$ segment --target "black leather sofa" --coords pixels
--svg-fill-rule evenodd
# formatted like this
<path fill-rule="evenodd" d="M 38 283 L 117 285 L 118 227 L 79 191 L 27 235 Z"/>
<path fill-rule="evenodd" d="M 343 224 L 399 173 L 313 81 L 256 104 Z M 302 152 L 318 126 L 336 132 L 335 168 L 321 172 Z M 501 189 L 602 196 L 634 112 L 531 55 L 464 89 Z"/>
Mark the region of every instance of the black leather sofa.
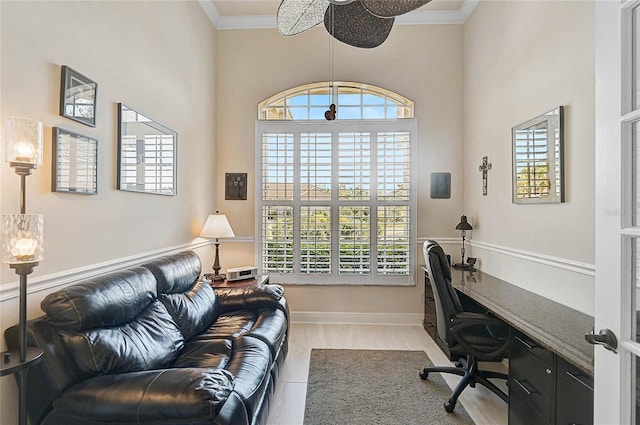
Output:
<path fill-rule="evenodd" d="M 44 359 L 28 371 L 27 409 L 31 424 L 55 425 L 122 424 L 218 424 L 222 425 L 265 424 L 278 373 L 287 354 L 289 313 L 282 287 L 277 285 L 216 289 L 200 278 L 201 264 L 197 255 L 190 251 L 162 258 L 139 267 L 115 272 L 66 287 L 45 297 L 41 304 L 45 315 L 28 322 L 28 345 L 40 347 L 44 352 Z M 10 350 L 18 347 L 18 328 L 6 329 L 5 337 Z"/>

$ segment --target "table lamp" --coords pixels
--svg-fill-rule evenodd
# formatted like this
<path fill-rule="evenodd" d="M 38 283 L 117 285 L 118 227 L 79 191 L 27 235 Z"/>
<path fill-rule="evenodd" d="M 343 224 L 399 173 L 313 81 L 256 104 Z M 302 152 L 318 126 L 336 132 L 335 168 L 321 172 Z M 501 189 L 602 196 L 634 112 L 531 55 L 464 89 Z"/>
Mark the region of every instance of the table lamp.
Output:
<path fill-rule="evenodd" d="M 214 274 L 206 277 L 211 280 L 216 281 L 224 280 L 226 276 L 219 274 L 220 269 L 219 250 L 219 238 L 225 238 L 236 237 L 225 215 L 216 210 L 216 214 L 210 214 L 205 223 L 201 232 L 200 237 L 205 238 L 215 238 L 215 257 L 213 265 Z"/>
<path fill-rule="evenodd" d="M 467 269 L 472 267 L 472 265 L 465 263 L 465 248 L 466 230 L 473 230 L 473 227 L 468 223 L 466 215 L 462 215 L 460 221 L 455 228 L 456 230 L 460 230 L 462 239 L 461 258 L 461 263 L 454 263 L 453 266 L 454 268 L 463 269 Z"/>

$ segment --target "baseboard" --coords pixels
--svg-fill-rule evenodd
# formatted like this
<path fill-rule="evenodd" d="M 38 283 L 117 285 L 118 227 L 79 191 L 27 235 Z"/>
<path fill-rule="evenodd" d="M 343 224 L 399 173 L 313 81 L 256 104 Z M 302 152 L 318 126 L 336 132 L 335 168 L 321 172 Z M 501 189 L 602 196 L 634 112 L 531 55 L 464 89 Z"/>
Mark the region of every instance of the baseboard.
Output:
<path fill-rule="evenodd" d="M 392 313 L 361 313 L 339 312 L 319 312 L 291 311 L 291 323 L 298 323 L 329 324 L 354 324 L 377 325 L 395 325 L 414 326 L 421 325 L 424 318 L 424 314 Z"/>
<path fill-rule="evenodd" d="M 27 290 L 29 294 L 44 291 L 48 291 L 80 281 L 115 271 L 138 265 L 155 259 L 164 256 L 188 250 L 192 250 L 206 246 L 211 245 L 213 240 L 198 239 L 194 242 L 124 257 L 92 265 L 41 276 L 34 278 L 30 278 Z M 19 281 L 3 284 L 0 288 L 0 303 L 13 299 L 19 298 Z"/>

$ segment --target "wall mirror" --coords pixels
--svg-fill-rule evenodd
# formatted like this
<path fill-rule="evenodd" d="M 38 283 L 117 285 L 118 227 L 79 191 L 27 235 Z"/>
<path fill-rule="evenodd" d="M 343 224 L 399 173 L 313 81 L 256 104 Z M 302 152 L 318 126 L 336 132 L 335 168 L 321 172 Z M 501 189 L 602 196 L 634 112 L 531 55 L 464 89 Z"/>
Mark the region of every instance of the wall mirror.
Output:
<path fill-rule="evenodd" d="M 69 67 L 64 65 L 61 70 L 60 115 L 92 127 L 96 126 L 97 83 Z"/>
<path fill-rule="evenodd" d="M 63 192 L 79 194 L 97 194 L 97 162 L 98 140 L 93 138 L 81 135 L 58 127 L 53 127 L 53 142 L 52 190 L 56 192 Z"/>
<path fill-rule="evenodd" d="M 130 108 L 120 103 L 118 107 L 118 189 L 122 190 L 164 195 L 176 195 L 177 165 L 177 133 Z"/>
<path fill-rule="evenodd" d="M 557 203 L 564 202 L 563 153 L 563 106 L 559 107 L 512 128 L 513 182 L 513 203 L 519 204 L 536 203 Z"/>

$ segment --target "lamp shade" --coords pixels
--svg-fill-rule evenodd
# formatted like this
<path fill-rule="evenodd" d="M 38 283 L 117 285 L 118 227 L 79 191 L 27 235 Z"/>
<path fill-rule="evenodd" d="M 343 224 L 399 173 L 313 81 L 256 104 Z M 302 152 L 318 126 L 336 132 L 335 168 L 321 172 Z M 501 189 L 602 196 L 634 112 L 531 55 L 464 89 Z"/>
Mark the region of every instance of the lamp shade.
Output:
<path fill-rule="evenodd" d="M 227 219 L 225 214 L 221 214 L 217 211 L 216 214 L 210 214 L 205 223 L 201 232 L 200 237 L 207 238 L 221 238 L 236 237 Z"/>
<path fill-rule="evenodd" d="M 466 215 L 462 215 L 461 218 L 460 223 L 454 228 L 457 230 L 471 230 L 474 228 L 468 223 Z"/>
<path fill-rule="evenodd" d="M 41 261 L 43 258 L 44 247 L 43 240 L 44 227 L 43 222 L 43 215 L 39 214 L 2 214 L 2 258 L 4 263 L 13 264 L 29 263 Z"/>
<path fill-rule="evenodd" d="M 4 131 L 3 133 L 6 162 L 37 165 L 42 164 L 43 146 L 43 124 L 36 120 L 30 118 L 20 117 L 8 117 L 4 122 Z"/>

